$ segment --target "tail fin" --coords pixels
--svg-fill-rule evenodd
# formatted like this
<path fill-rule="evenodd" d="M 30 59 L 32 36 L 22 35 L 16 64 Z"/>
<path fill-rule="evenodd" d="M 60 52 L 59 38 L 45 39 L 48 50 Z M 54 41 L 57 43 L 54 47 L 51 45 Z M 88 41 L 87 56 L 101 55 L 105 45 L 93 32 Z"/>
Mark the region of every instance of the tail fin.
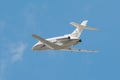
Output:
<path fill-rule="evenodd" d="M 83 30 L 84 29 L 93 30 L 97 30 L 97 28 L 95 28 L 88 26 L 87 25 L 88 20 L 85 20 L 80 24 L 73 22 L 69 23 L 77 28 L 71 33 L 71 37 L 78 38 L 79 38 Z"/>
<path fill-rule="evenodd" d="M 88 21 L 89 20 L 84 20 L 81 24 L 82 26 L 86 26 Z"/>

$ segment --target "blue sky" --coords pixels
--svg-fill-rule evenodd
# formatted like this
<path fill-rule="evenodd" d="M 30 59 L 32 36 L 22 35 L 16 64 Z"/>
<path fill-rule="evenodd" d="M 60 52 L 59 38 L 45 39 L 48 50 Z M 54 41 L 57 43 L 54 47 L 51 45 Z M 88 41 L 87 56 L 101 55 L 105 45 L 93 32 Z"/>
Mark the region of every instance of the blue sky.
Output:
<path fill-rule="evenodd" d="M 0 43 L 0 80 L 119 80 L 120 78 L 120 51 L 119 43 L 120 39 L 119 35 L 120 33 L 120 14 L 119 5 L 120 1 L 116 0 L 18 0 L 20 1 L 14 0 L 1 0 L 0 3 L 0 38 L 1 36 Z M 68 24 L 73 21 L 80 23 L 80 22 L 85 19 L 89 20 L 88 25 L 91 26 L 97 27 L 101 30 L 97 31 L 90 31 L 86 30 L 82 33 L 81 38 L 83 42 L 75 47 L 85 49 L 93 49 L 100 50 L 100 53 L 78 53 L 74 52 L 54 51 L 48 51 L 36 52 L 31 50 L 31 48 L 37 41 L 36 39 L 32 38 L 31 34 L 35 33 L 45 38 L 63 35 L 71 32 L 76 28 Z"/>

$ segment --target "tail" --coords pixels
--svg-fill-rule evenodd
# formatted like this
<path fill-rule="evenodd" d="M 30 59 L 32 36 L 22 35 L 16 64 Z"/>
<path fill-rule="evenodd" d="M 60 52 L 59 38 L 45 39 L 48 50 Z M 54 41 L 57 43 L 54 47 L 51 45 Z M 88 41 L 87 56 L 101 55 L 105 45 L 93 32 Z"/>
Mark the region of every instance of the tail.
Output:
<path fill-rule="evenodd" d="M 71 36 L 71 37 L 75 38 L 79 38 L 83 30 L 84 29 L 93 30 L 97 30 L 97 28 L 95 28 L 88 26 L 87 25 L 88 20 L 85 20 L 80 24 L 73 22 L 69 23 L 77 28 L 70 34 Z"/>

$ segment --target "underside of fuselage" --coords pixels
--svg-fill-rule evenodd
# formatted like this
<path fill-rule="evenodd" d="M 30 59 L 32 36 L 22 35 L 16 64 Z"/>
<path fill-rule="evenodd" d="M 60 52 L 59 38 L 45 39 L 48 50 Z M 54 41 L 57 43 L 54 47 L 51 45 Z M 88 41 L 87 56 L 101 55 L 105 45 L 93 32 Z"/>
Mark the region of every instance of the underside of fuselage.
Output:
<path fill-rule="evenodd" d="M 49 39 L 49 41 L 57 45 L 61 46 L 61 50 L 63 47 L 63 49 L 68 48 L 73 45 L 75 45 L 81 42 L 81 39 L 73 39 L 66 38 L 62 39 L 58 39 L 50 41 Z M 35 45 L 33 50 L 49 50 L 53 48 L 48 47 L 50 46 L 46 44 L 41 42 L 38 42 L 37 45 Z"/>

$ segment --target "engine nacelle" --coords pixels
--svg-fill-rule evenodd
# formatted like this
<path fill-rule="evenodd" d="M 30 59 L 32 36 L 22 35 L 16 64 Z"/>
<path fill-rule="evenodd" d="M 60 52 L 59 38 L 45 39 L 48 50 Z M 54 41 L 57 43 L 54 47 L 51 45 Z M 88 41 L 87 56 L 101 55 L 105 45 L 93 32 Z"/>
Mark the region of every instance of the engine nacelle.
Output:
<path fill-rule="evenodd" d="M 82 42 L 81 38 L 80 40 L 79 38 L 78 42 Z M 69 41 L 71 38 L 69 35 L 68 37 Z"/>
<path fill-rule="evenodd" d="M 68 38 L 69 39 L 71 39 L 69 35 Z"/>
<path fill-rule="evenodd" d="M 81 38 L 79 41 L 80 42 L 82 42 Z"/>

